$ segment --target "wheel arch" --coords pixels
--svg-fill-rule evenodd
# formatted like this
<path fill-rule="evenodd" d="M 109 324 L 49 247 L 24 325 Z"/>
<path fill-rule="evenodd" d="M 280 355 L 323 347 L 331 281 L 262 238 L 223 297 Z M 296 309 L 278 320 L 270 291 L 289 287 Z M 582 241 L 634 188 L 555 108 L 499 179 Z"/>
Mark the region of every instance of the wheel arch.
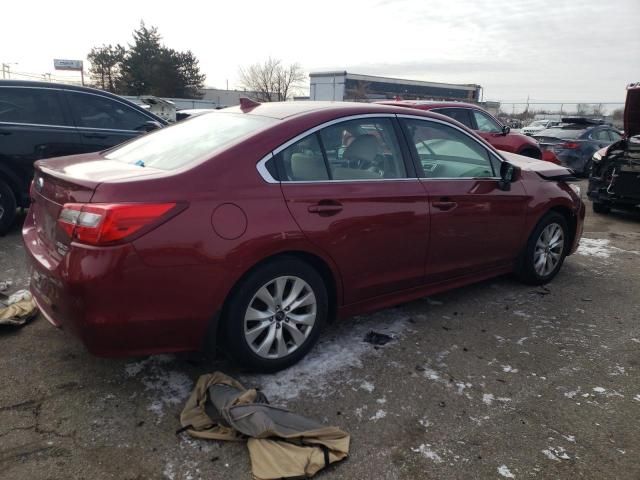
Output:
<path fill-rule="evenodd" d="M 564 217 L 567 223 L 569 230 L 569 242 L 566 243 L 570 246 L 573 245 L 577 229 L 577 216 L 571 209 L 566 206 L 562 205 L 555 205 L 548 210 L 541 218 L 545 215 L 550 212 L 554 212 L 558 213 Z"/>
<path fill-rule="evenodd" d="M 292 249 L 278 252 L 268 255 L 252 265 L 239 275 L 225 297 L 222 307 L 214 316 L 210 322 L 204 346 L 206 348 L 219 347 L 218 341 L 224 337 L 225 319 L 227 312 L 229 301 L 238 289 L 244 279 L 265 264 L 284 257 L 295 258 L 308 264 L 315 269 L 322 278 L 326 287 L 329 302 L 328 309 L 328 319 L 329 323 L 333 322 L 337 316 L 338 305 L 342 302 L 342 286 L 339 274 L 332 262 L 315 253 L 298 249 Z"/>

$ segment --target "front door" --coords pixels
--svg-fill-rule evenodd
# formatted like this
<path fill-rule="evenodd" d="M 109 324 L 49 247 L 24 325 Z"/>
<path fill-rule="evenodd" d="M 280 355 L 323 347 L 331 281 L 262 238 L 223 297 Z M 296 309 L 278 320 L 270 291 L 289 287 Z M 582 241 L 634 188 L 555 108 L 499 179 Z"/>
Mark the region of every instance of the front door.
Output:
<path fill-rule="evenodd" d="M 430 207 L 430 233 L 429 250 L 426 265 L 426 279 L 431 283 L 492 268 L 506 265 L 514 261 L 523 245 L 525 212 L 528 197 L 520 181 L 512 182 L 510 191 L 504 191 L 498 188 L 499 161 L 480 142 L 461 130 L 440 122 L 428 120 L 404 119 L 404 126 L 419 167 L 421 179 Z"/>
<path fill-rule="evenodd" d="M 146 124 L 150 118 L 123 103 L 107 97 L 91 93 L 68 90 L 64 93 L 73 119 L 82 139 L 85 152 L 92 152 L 104 150 L 133 138 L 145 132 Z"/>
<path fill-rule="evenodd" d="M 307 238 L 326 253 L 338 265 L 343 281 L 345 303 L 350 303 L 419 285 L 423 280 L 428 238 L 428 206 L 425 200 L 423 188 L 418 179 L 408 177 L 408 167 L 398 141 L 396 120 L 390 116 L 382 118 L 362 118 L 335 124 L 305 137 L 279 152 L 276 156 L 280 173 L 282 190 L 290 212 Z"/>

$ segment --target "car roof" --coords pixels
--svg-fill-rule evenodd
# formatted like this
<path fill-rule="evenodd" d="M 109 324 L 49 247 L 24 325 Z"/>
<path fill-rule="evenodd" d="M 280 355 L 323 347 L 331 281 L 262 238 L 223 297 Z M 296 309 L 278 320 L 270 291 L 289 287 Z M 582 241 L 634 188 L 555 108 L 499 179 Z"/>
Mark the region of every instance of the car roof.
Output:
<path fill-rule="evenodd" d="M 168 122 L 146 109 L 123 97 L 104 90 L 89 87 L 74 85 L 51 82 L 20 80 L 0 80 L 0 87 L 18 87 L 41 88 L 74 91 L 96 94 L 114 99 L 124 103 L 136 109 L 145 113 L 164 125 L 168 124 Z"/>
<path fill-rule="evenodd" d="M 388 100 L 386 101 L 381 101 L 376 103 L 388 105 L 393 105 L 409 107 L 423 107 L 427 108 L 448 107 L 469 108 L 473 108 L 485 111 L 483 108 L 477 105 L 465 102 L 449 101 L 423 100 Z"/>
<path fill-rule="evenodd" d="M 354 115 L 373 113 L 407 114 L 407 108 L 403 107 L 378 103 L 341 102 L 319 101 L 289 101 L 287 102 L 272 102 L 258 103 L 254 106 L 249 108 L 244 108 L 240 106 L 229 107 L 223 110 L 224 112 L 235 113 L 244 113 L 254 115 L 264 116 L 276 119 L 283 120 L 291 117 L 324 112 L 328 114 L 333 113 L 339 116 Z M 431 114 L 427 112 L 420 112 L 417 110 L 411 114 L 417 114 L 434 118 L 441 118 L 436 114 Z"/>

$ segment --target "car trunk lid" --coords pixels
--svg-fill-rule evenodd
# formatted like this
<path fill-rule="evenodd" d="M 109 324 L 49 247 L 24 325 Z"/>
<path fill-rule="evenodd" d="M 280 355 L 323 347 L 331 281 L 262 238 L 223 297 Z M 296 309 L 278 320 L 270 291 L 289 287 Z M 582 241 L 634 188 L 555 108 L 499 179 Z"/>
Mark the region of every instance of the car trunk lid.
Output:
<path fill-rule="evenodd" d="M 112 160 L 105 160 L 98 154 L 91 154 L 45 160 L 36 162 L 34 180 L 31 193 L 32 197 L 32 204 L 31 208 L 39 239 L 53 256 L 59 258 L 64 255 L 70 242 L 70 238 L 58 223 L 58 219 L 65 203 L 89 203 L 97 187 L 103 182 L 121 180 L 157 173 L 156 169 L 149 169 Z"/>

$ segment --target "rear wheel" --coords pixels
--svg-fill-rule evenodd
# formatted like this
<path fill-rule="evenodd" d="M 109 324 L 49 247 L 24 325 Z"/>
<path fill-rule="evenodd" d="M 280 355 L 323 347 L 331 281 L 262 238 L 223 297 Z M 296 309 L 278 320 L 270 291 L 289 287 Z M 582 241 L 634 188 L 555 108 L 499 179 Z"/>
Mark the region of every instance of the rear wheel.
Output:
<path fill-rule="evenodd" d="M 0 180 L 0 235 L 4 235 L 12 225 L 16 215 L 16 209 L 17 207 L 15 195 L 9 186 L 4 182 Z"/>
<path fill-rule="evenodd" d="M 563 216 L 555 212 L 548 212 L 536 226 L 530 236 L 525 250 L 522 254 L 517 271 L 517 276 L 525 283 L 536 285 L 544 284 L 552 280 L 560 270 L 569 248 L 569 233 L 566 220 Z"/>
<path fill-rule="evenodd" d="M 607 214 L 610 212 L 611 208 L 609 205 L 601 202 L 592 202 L 592 208 L 595 213 L 602 214 Z"/>
<path fill-rule="evenodd" d="M 327 317 L 327 292 L 322 278 L 314 268 L 304 262 L 293 257 L 281 257 L 259 267 L 247 276 L 235 290 L 227 305 L 225 317 L 225 327 L 228 353 L 239 363 L 252 370 L 269 372 L 287 368 L 295 363 L 308 353 L 319 337 L 320 331 Z"/>

